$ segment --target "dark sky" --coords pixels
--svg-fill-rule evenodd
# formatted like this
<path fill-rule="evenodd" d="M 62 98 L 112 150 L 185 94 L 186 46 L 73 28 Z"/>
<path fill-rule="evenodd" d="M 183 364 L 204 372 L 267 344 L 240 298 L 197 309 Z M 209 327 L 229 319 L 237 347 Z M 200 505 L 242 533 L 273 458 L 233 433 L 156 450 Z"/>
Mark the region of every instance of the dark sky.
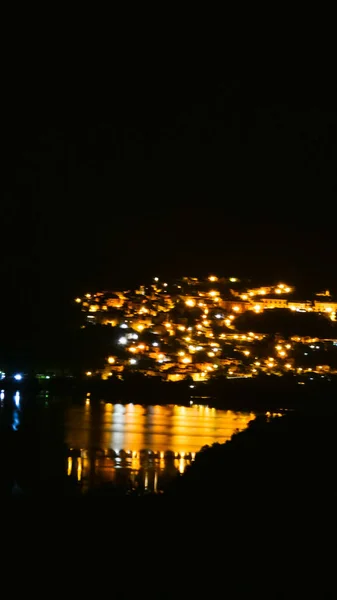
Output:
<path fill-rule="evenodd" d="M 74 77 L 57 72 L 47 79 L 27 71 L 7 88 L 2 140 L 5 157 L 1 219 L 1 274 L 4 312 L 13 320 L 29 327 L 38 320 L 40 311 L 55 310 L 62 321 L 69 299 L 84 291 L 134 285 L 155 274 L 165 276 L 211 272 L 266 277 L 266 281 L 282 278 L 333 286 L 336 279 L 336 227 L 333 213 L 336 196 L 336 78 L 321 66 L 299 71 L 228 67 L 192 66 L 184 64 L 178 68 L 144 69 L 139 66 L 127 72 L 90 75 L 83 70 Z"/>

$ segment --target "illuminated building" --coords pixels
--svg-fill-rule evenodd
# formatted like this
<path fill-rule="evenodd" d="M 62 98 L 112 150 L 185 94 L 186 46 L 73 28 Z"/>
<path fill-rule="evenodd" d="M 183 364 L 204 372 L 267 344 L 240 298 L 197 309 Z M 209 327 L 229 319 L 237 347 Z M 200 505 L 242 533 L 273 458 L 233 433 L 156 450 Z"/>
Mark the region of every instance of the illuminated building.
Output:
<path fill-rule="evenodd" d="M 262 304 L 264 309 L 285 308 L 287 308 L 288 303 L 288 299 L 286 298 L 273 297 L 271 298 L 262 297 L 260 301 Z"/>

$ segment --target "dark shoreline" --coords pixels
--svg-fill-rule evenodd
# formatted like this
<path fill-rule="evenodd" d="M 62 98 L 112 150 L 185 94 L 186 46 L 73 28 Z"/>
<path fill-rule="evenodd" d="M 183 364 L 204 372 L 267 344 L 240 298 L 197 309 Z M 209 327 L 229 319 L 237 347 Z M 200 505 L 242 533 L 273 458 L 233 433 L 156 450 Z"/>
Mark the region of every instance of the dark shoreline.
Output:
<path fill-rule="evenodd" d="M 253 411 L 257 412 L 274 411 L 285 409 L 303 409 L 323 411 L 336 404 L 337 396 L 337 378 L 333 377 L 322 381 L 306 381 L 293 379 L 267 377 L 262 379 L 226 379 L 194 384 L 151 381 L 146 380 L 118 382 L 96 380 L 86 381 L 67 378 L 54 378 L 48 381 L 38 382 L 33 379 L 20 382 L 10 381 L 2 381 L 2 389 L 9 394 L 14 393 L 18 390 L 27 397 L 44 398 L 47 394 L 50 399 L 82 401 L 89 396 L 92 402 L 101 401 L 124 404 L 135 403 L 146 405 L 157 404 L 161 405 L 172 404 L 188 405 L 194 404 L 205 405 L 224 410 Z"/>

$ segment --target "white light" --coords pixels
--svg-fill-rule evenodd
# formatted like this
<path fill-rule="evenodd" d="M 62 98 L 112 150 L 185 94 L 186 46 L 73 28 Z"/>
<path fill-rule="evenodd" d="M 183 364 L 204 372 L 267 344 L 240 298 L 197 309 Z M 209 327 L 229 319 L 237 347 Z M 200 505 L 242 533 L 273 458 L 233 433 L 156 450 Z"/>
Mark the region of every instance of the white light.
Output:
<path fill-rule="evenodd" d="M 128 334 L 127 337 L 129 339 L 134 339 L 134 340 L 138 339 L 138 335 L 134 333 L 130 333 L 132 334 Z"/>
<path fill-rule="evenodd" d="M 14 379 L 18 381 L 21 381 L 22 379 L 22 375 L 20 374 L 16 374 L 15 376 L 14 374 Z"/>
<path fill-rule="evenodd" d="M 47 374 L 46 379 L 50 379 L 50 376 L 48 375 Z"/>
<path fill-rule="evenodd" d="M 159 281 L 159 278 L 158 277 L 154 277 L 154 281 L 157 282 Z"/>
<path fill-rule="evenodd" d="M 14 400 L 17 407 L 19 407 L 20 403 L 20 395 L 19 391 L 17 391 L 14 396 Z"/>
<path fill-rule="evenodd" d="M 222 317 L 222 315 L 221 314 L 217 314 L 214 316 L 218 319 L 221 319 Z"/>
<path fill-rule="evenodd" d="M 166 283 L 162 284 L 165 286 L 163 287 L 167 287 L 168 284 Z"/>
<path fill-rule="evenodd" d="M 191 399 L 190 401 L 190 405 L 193 405 L 193 401 Z M 193 387 L 195 386 L 190 386 Z"/>
<path fill-rule="evenodd" d="M 153 342 L 152 346 L 156 347 L 159 346 L 158 342 Z"/>
<path fill-rule="evenodd" d="M 188 386 L 191 388 L 192 388 L 196 387 L 193 385 Z"/>
<path fill-rule="evenodd" d="M 128 328 L 128 325 L 124 323 L 123 322 L 120 326 L 120 328 L 124 329 Z"/>
<path fill-rule="evenodd" d="M 137 363 L 137 360 L 133 358 L 131 358 L 129 362 L 132 366 L 133 365 Z"/>
<path fill-rule="evenodd" d="M 122 337 L 118 340 L 120 344 L 125 344 L 127 343 L 127 339 L 126 337 Z"/>

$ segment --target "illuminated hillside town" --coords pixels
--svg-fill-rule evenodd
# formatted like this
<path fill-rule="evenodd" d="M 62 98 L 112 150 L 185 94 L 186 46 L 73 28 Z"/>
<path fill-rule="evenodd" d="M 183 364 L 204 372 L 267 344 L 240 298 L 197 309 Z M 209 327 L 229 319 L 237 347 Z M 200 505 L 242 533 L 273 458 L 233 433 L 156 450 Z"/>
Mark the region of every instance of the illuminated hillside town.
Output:
<path fill-rule="evenodd" d="M 235 277 L 225 278 L 211 274 L 205 279 L 187 277 L 171 282 L 154 277 L 150 283 L 132 291 L 101 292 L 89 293 L 74 300 L 83 314 L 82 328 L 104 326 L 111 328 L 111 351 L 99 369 L 85 370 L 83 377 L 107 380 L 116 377 L 122 380 L 127 373 L 138 372 L 149 377 L 158 377 L 164 381 L 176 382 L 189 379 L 192 388 L 195 382 L 205 382 L 213 377 L 240 378 L 252 378 L 263 375 L 295 375 L 314 380 L 326 378 L 337 373 L 337 326 L 336 319 L 337 303 L 328 290 L 319 291 L 306 300 L 298 297 L 295 287 L 283 282 L 270 286 L 255 287 Z M 278 326 L 279 320 L 285 318 L 289 324 L 294 323 L 294 329 L 285 333 L 284 328 Z M 275 320 L 275 329 L 266 330 L 264 317 Z M 311 324 L 305 332 L 306 324 Z"/>

